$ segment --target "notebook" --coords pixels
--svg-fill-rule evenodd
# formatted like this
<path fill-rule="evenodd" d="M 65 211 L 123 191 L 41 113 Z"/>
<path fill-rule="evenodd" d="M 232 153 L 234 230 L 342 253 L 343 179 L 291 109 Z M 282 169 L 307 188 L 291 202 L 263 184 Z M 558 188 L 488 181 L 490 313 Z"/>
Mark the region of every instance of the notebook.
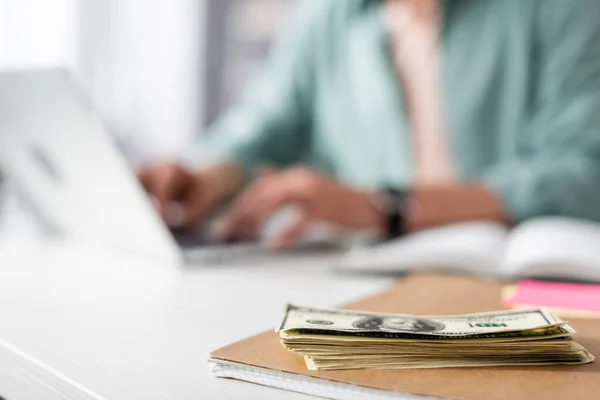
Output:
<path fill-rule="evenodd" d="M 271 330 L 212 352 L 209 361 L 212 372 L 217 377 L 230 378 L 331 399 L 427 399 L 432 398 L 478 400 L 528 400 L 535 398 L 550 400 L 597 400 L 600 393 L 600 363 L 576 366 L 511 367 L 438 369 L 396 370 L 324 371 L 308 371 L 302 357 L 288 351 L 280 344 L 277 334 Z M 385 291 L 363 300 L 348 304 L 344 308 L 378 312 L 422 314 L 420 315 L 473 313 L 501 309 L 502 283 L 470 277 L 432 274 L 415 274 L 398 281 Z M 578 332 L 576 339 L 596 356 L 600 355 L 600 320 L 573 320 L 568 321 Z"/>
<path fill-rule="evenodd" d="M 596 284 L 583 284 L 548 282 L 528 280 L 514 285 L 510 285 L 504 289 L 504 304 L 508 307 L 520 309 L 527 308 L 538 308 L 543 307 L 549 309 L 556 314 L 564 318 L 578 317 L 585 318 L 600 318 L 600 285 Z"/>
<path fill-rule="evenodd" d="M 514 278 L 519 277 L 600 282 L 600 224 L 581 220 L 559 217 L 544 217 L 526 222 L 511 230 L 502 225 L 489 222 L 474 222 L 452 225 L 417 233 L 386 243 L 352 251 L 341 259 L 338 269 L 344 271 L 396 273 L 411 270 L 457 270 L 473 274 Z"/>

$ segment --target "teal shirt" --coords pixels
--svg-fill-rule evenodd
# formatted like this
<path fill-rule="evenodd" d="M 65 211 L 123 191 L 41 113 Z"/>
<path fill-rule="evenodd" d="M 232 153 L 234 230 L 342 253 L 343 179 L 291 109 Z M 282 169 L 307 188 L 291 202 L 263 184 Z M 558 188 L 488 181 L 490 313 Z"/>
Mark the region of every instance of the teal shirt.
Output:
<path fill-rule="evenodd" d="M 515 222 L 547 213 L 600 220 L 600 0 L 444 0 L 441 49 L 444 114 L 454 166 L 462 180 L 482 182 L 499 195 Z M 385 26 L 383 0 L 305 0 L 295 20 L 274 50 L 264 75 L 229 112 L 220 119 L 193 152 L 194 162 L 207 164 L 224 161 L 237 161 L 248 171 L 264 164 L 287 166 L 300 162 L 309 163 L 354 187 L 373 188 L 386 184 L 410 188 L 414 180 L 413 140 L 390 48 L 389 36 Z"/>

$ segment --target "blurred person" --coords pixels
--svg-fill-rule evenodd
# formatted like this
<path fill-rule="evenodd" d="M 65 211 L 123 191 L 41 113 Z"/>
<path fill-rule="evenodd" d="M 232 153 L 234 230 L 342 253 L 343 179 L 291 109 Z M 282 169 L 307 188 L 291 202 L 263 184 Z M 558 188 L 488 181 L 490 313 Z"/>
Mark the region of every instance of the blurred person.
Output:
<path fill-rule="evenodd" d="M 312 221 L 325 221 L 350 229 L 376 229 L 392 237 L 416 230 L 469 220 L 489 220 L 510 224 L 541 215 L 553 214 L 600 220 L 600 2 L 593 0 L 305 0 L 292 27 L 277 45 L 262 79 L 248 91 L 244 98 L 218 121 L 181 163 L 151 165 L 139 170 L 140 181 L 157 200 L 166 219 L 169 203 L 182 203 L 186 226 L 195 226 L 217 205 L 239 193 L 225 217 L 222 237 L 255 234 L 263 221 L 285 204 L 299 205 L 303 215 L 273 243 L 277 249 L 292 244 Z"/>

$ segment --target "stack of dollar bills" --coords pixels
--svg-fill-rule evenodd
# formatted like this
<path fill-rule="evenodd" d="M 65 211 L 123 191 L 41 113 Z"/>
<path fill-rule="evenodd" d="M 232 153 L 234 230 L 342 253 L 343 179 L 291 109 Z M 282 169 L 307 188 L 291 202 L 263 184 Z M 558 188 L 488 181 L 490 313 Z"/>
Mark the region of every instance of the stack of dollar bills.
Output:
<path fill-rule="evenodd" d="M 567 324 L 545 310 L 515 311 L 503 311 L 474 314 L 436 317 L 393 314 L 381 314 L 341 310 L 313 308 L 288 304 L 284 317 L 278 329 L 281 342 L 288 349 L 303 356 L 310 370 L 432 368 L 451 367 L 474 367 L 512 365 L 580 364 L 594 362 L 594 356 L 571 338 L 575 331 Z"/>

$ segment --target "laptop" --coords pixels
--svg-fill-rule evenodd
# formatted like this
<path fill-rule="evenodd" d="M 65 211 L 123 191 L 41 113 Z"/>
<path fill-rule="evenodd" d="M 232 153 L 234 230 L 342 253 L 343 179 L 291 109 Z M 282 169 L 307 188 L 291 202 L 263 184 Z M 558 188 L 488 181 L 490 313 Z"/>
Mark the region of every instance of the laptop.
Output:
<path fill-rule="evenodd" d="M 267 254 L 266 246 L 261 242 L 227 244 L 215 242 L 205 230 L 192 234 L 174 235 L 163 222 L 123 156 L 116 147 L 106 129 L 86 104 L 85 96 L 81 95 L 64 69 L 50 69 L 14 72 L 0 74 L 0 167 L 29 207 L 49 231 L 53 233 L 91 240 L 170 262 L 194 264 L 223 262 L 237 256 L 246 257 L 250 254 Z M 279 214 L 276 222 L 270 221 L 271 232 L 274 225 L 284 226 L 293 216 Z"/>

